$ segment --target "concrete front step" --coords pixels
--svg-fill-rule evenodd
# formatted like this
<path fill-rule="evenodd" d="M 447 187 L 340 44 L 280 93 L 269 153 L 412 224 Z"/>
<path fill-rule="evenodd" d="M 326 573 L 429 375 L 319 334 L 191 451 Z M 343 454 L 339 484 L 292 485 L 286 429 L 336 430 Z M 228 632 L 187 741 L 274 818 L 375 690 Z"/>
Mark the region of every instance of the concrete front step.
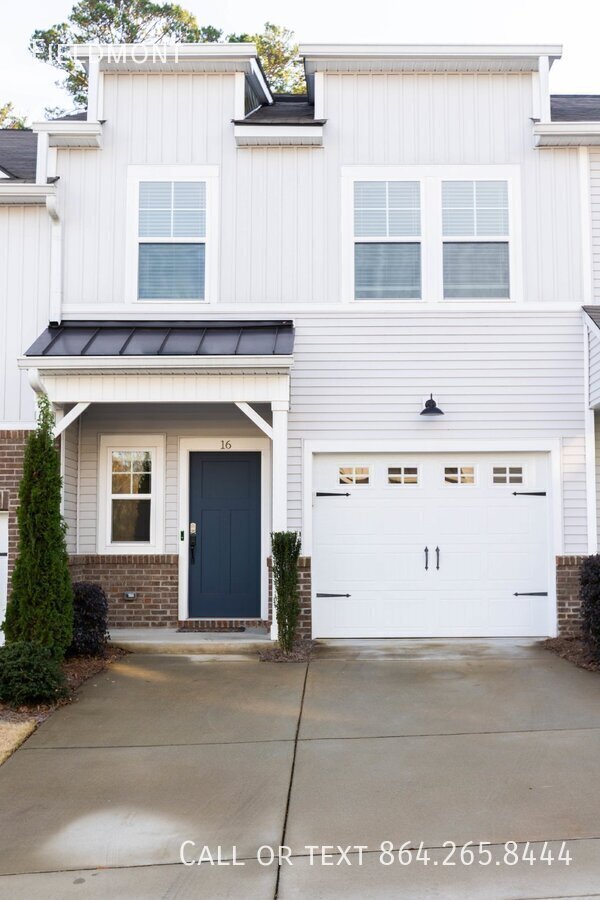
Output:
<path fill-rule="evenodd" d="M 122 628 L 110 630 L 110 645 L 125 649 L 131 652 L 140 653 L 231 655 L 254 655 L 258 650 L 271 648 L 272 642 L 268 635 L 262 630 L 249 629 L 244 632 L 221 633 L 199 632 L 179 632 L 174 629 L 162 628 Z"/>

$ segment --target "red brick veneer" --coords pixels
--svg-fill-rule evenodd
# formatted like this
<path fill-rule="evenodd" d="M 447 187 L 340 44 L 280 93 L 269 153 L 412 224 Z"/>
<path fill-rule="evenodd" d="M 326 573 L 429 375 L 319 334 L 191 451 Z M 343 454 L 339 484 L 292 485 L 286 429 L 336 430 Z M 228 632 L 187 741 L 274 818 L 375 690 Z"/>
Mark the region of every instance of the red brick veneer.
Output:
<path fill-rule="evenodd" d="M 176 627 L 178 619 L 178 556 L 174 554 L 149 555 L 75 555 L 70 557 L 71 576 L 74 581 L 85 581 L 99 584 L 105 590 L 109 603 L 109 627 Z M 126 600 L 123 595 L 127 591 L 134 591 L 137 595 L 134 600 Z"/>
<path fill-rule="evenodd" d="M 16 513 L 18 505 L 18 495 L 19 485 L 22 474 L 24 450 L 26 441 L 30 432 L 26 430 L 12 430 L 8 431 L 0 431 L 0 510 L 8 512 L 8 566 L 9 580 L 11 574 L 17 549 L 18 537 Z"/>
<path fill-rule="evenodd" d="M 557 617 L 559 634 L 563 636 L 576 635 L 580 633 L 581 628 L 580 599 L 579 595 L 580 583 L 580 568 L 585 556 L 558 556 L 556 560 Z"/>

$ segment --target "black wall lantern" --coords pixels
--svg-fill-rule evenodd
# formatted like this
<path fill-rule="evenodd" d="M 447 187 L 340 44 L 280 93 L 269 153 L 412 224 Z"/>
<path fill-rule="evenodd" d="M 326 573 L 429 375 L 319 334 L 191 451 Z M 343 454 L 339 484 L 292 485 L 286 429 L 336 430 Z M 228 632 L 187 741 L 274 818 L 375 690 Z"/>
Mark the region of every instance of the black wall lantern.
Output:
<path fill-rule="evenodd" d="M 426 416 L 439 416 L 444 415 L 443 411 L 438 407 L 436 402 L 433 398 L 433 395 L 431 394 L 429 399 L 426 401 L 425 406 L 419 415 Z"/>

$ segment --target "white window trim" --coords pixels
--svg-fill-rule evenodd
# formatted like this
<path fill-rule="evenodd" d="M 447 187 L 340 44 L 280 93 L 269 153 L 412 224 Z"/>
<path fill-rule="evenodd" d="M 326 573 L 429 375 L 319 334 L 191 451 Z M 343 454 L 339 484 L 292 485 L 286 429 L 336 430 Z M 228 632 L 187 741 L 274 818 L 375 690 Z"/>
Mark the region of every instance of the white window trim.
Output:
<path fill-rule="evenodd" d="M 215 166 L 158 166 L 129 166 L 127 174 L 127 201 L 125 294 L 127 303 L 162 304 L 170 308 L 173 304 L 203 304 L 215 302 L 218 298 L 218 266 L 219 250 L 218 246 L 219 226 L 219 169 Z M 204 299 L 155 299 L 139 298 L 138 280 L 139 239 L 138 234 L 139 186 L 141 181 L 202 181 L 206 183 L 206 222 L 205 237 L 201 240 L 205 245 L 205 274 Z M 183 242 L 195 242 L 189 239 L 182 239 Z"/>
<path fill-rule="evenodd" d="M 343 166 L 341 172 L 341 302 L 359 304 L 367 308 L 371 305 L 393 306 L 428 303 L 459 304 L 500 304 L 523 302 L 521 205 L 520 170 L 519 165 L 464 165 L 434 166 Z M 354 236 L 354 182 L 359 181 L 397 181 L 420 181 L 421 209 L 421 233 L 418 239 L 421 246 L 421 299 L 378 299 L 369 300 L 354 298 L 354 243 L 363 239 Z M 501 238 L 509 243 L 510 298 L 443 298 L 443 246 L 444 240 L 442 224 L 442 182 L 451 180 L 483 181 L 488 180 L 502 180 L 508 183 L 508 235 Z M 473 237 L 473 241 L 481 242 L 492 241 L 493 238 Z"/>
<path fill-rule="evenodd" d="M 165 434 L 120 435 L 100 435 L 98 462 L 98 511 L 97 534 L 97 552 L 101 554 L 126 555 L 146 555 L 164 552 L 165 532 L 164 509 L 165 477 Z M 151 511 L 150 542 L 111 543 L 112 485 L 112 450 L 147 450 L 152 452 Z"/>

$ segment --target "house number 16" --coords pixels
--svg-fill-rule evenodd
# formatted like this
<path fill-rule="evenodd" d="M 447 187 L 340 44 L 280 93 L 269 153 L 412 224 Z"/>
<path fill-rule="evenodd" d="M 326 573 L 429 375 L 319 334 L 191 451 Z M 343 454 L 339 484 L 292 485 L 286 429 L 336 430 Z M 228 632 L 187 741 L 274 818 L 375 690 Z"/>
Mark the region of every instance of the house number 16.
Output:
<path fill-rule="evenodd" d="M 230 450 L 232 446 L 231 441 L 229 440 L 221 440 L 221 449 L 224 450 Z"/>

